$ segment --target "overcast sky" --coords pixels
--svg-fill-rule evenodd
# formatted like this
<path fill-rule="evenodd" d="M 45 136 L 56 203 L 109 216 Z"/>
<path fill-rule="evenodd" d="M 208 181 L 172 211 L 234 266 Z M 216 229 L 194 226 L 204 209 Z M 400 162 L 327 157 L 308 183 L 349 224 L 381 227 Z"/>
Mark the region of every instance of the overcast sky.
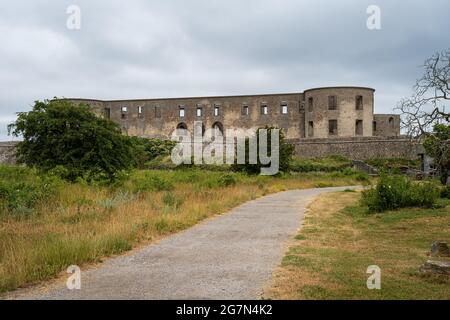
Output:
<path fill-rule="evenodd" d="M 422 72 L 420 66 L 427 57 L 450 46 L 450 0 L 415 1 L 341 0 L 170 0 L 130 1 L 47 0 L 21 1 L 3 0 L 0 6 L 0 140 L 11 140 L 6 134 L 6 125 L 15 119 L 15 112 L 29 110 L 33 101 L 55 97 L 77 97 L 107 99 L 150 98 L 164 97 L 299 92 L 311 87 L 337 85 L 369 86 L 377 89 L 375 107 L 377 113 L 390 113 L 398 100 L 411 94 L 411 87 Z M 366 25 L 367 17 L 366 8 L 372 4 L 381 7 L 381 30 L 369 30 Z M 67 7 L 73 3 L 81 8 L 81 30 L 67 29 Z"/>

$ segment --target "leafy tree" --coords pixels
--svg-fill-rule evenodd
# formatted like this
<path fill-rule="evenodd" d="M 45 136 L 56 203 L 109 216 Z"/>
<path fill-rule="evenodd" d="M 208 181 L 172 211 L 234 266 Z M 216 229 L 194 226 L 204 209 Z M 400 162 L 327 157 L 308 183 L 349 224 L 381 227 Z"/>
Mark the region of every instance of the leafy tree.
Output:
<path fill-rule="evenodd" d="M 64 172 L 64 178 L 74 180 L 78 177 L 83 177 L 88 180 L 97 179 L 106 179 L 113 180 L 118 172 L 130 168 L 136 164 L 135 152 L 131 140 L 127 137 L 122 135 L 119 126 L 111 121 L 96 116 L 88 105 L 84 104 L 75 105 L 69 101 L 54 98 L 53 100 L 37 101 L 30 112 L 20 113 L 15 123 L 10 124 L 8 128 L 10 134 L 23 137 L 23 141 L 19 143 L 17 150 L 18 161 L 37 168 L 47 171 L 54 169 Z"/>
<path fill-rule="evenodd" d="M 266 165 L 262 164 L 259 158 L 260 133 L 262 128 L 259 128 L 256 132 L 257 151 L 258 157 L 256 164 L 249 164 L 249 146 L 250 142 L 248 138 L 246 139 L 245 144 L 245 164 L 233 164 L 231 168 L 235 171 L 243 171 L 249 174 L 259 174 L 262 167 L 269 167 L 270 165 Z M 292 158 L 294 151 L 294 146 L 286 141 L 283 131 L 279 128 L 279 172 L 289 172 L 291 166 Z M 278 129 L 274 127 L 264 127 L 267 131 L 267 153 L 269 157 L 272 151 L 271 138 L 272 130 Z"/>
<path fill-rule="evenodd" d="M 152 139 L 137 137 L 130 137 L 132 143 L 134 147 L 137 161 L 139 167 L 144 167 L 145 163 L 154 159 L 160 156 L 169 156 L 173 148 L 176 144 L 176 142 L 171 140 Z"/>
<path fill-rule="evenodd" d="M 424 140 L 424 147 L 427 153 L 428 154 L 435 159 L 435 164 L 437 165 L 438 169 L 441 174 L 441 183 L 446 184 L 449 178 L 448 173 L 450 169 L 450 125 L 442 124 L 435 124 L 432 134 L 427 134 Z"/>

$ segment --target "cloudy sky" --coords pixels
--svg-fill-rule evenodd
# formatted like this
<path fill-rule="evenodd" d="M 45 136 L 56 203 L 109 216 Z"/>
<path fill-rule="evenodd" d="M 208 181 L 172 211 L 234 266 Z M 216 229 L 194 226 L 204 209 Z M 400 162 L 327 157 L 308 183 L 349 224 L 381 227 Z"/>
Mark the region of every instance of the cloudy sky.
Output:
<path fill-rule="evenodd" d="M 450 18 L 450 0 L 413 1 L 349 0 L 158 0 L 142 1 L 34 0 L 3 0 L 0 6 L 0 140 L 11 140 L 6 134 L 6 124 L 14 120 L 16 112 L 29 110 L 33 101 L 55 97 L 80 97 L 104 99 L 147 98 L 163 97 L 298 92 L 311 87 L 335 85 L 357 85 L 375 87 L 376 91 L 376 113 L 389 113 L 398 100 L 410 94 L 412 85 L 421 72 L 420 66 L 427 57 L 450 46 Z M 368 16 L 366 12 L 368 5 L 378 5 L 381 10 L 381 30 L 369 30 L 366 25 Z M 67 29 L 68 5 L 77 5 L 81 11 L 81 29 L 73 30 Z"/>

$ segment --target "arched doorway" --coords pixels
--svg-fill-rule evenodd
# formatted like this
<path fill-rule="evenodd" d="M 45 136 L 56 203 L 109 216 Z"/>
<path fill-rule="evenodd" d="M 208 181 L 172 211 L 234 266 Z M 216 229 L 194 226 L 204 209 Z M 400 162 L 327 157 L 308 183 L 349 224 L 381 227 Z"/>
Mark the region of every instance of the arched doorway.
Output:
<path fill-rule="evenodd" d="M 388 121 L 389 122 L 389 126 L 392 127 L 394 127 L 394 118 L 392 117 L 390 117 Z"/>
<path fill-rule="evenodd" d="M 176 128 L 177 134 L 178 135 L 187 135 L 187 129 L 188 131 L 187 125 L 183 122 L 182 122 L 178 124 Z"/>
<path fill-rule="evenodd" d="M 223 132 L 224 132 L 222 123 L 218 122 L 215 122 L 212 126 L 213 131 L 213 135 L 216 136 L 223 136 Z"/>

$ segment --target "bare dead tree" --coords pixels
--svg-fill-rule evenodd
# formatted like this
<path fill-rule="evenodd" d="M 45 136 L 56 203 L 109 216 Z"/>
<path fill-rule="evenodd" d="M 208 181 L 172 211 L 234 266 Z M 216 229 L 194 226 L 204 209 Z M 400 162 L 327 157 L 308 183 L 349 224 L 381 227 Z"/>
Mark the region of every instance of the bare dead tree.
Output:
<path fill-rule="evenodd" d="M 440 123 L 449 123 L 450 119 L 449 107 L 445 105 L 450 104 L 450 48 L 444 51 L 436 53 L 430 58 L 426 60 L 423 66 L 425 70 L 424 75 L 418 80 L 414 86 L 414 93 L 411 97 L 401 100 L 398 104 L 395 109 L 401 112 L 401 125 L 406 134 L 413 138 L 419 138 L 431 133 L 435 124 Z"/>
<path fill-rule="evenodd" d="M 441 175 L 441 181 L 444 183 L 449 182 L 450 158 L 450 132 L 449 128 L 450 116 L 448 105 L 450 102 L 450 48 L 444 51 L 436 53 L 430 58 L 426 60 L 423 66 L 425 71 L 423 77 L 418 79 L 414 87 L 414 93 L 411 97 L 401 100 L 395 109 L 401 112 L 401 124 L 402 128 L 411 138 L 422 140 L 426 150 L 434 159 L 435 164 L 439 170 Z M 437 124 L 444 125 L 436 127 Z"/>

